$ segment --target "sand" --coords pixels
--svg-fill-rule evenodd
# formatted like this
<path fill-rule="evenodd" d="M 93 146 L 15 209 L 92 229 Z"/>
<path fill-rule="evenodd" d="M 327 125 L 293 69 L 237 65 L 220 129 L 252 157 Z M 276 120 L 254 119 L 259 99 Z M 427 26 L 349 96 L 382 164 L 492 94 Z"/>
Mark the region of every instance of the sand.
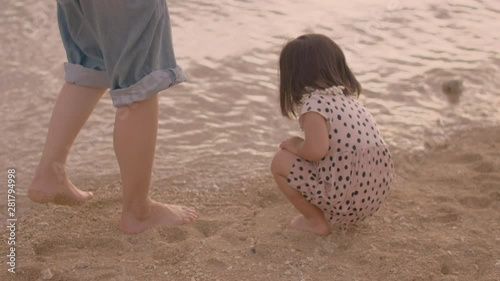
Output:
<path fill-rule="evenodd" d="M 19 198 L 17 203 L 23 211 L 18 222 L 17 237 L 17 274 L 8 273 L 4 262 L 0 280 L 38 280 L 44 274 L 52 280 L 188 280 L 447 280 L 500 280 L 500 126 L 459 133 L 444 143 L 435 146 L 425 153 L 406 155 L 402 153 L 395 155 L 397 178 L 387 202 L 375 216 L 350 229 L 344 237 L 335 226 L 331 235 L 322 238 L 288 229 L 287 222 L 296 212 L 277 190 L 270 175 L 249 178 L 230 186 L 202 191 L 173 186 L 171 182 L 156 182 L 153 194 L 155 199 L 196 206 L 201 217 L 193 224 L 179 227 L 160 227 L 138 235 L 124 235 L 116 228 L 120 210 L 119 176 L 100 179 L 89 178 L 75 183 L 82 188 L 95 191 L 95 200 L 80 207 L 71 207 L 33 204 L 24 198 Z M 8 237 L 5 228 L 1 231 L 2 237 Z"/>

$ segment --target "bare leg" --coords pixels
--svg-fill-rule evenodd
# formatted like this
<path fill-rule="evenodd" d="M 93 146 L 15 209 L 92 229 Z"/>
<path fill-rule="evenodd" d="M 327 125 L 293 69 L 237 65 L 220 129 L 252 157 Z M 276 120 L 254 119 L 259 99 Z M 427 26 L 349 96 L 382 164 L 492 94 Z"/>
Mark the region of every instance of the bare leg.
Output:
<path fill-rule="evenodd" d="M 92 193 L 82 191 L 75 187 L 69 180 L 66 175 L 66 162 L 69 151 L 76 137 L 88 118 L 106 89 L 86 87 L 65 83 L 62 88 L 53 111 L 45 144 L 41 160 L 37 169 L 33 180 L 28 190 L 28 196 L 32 201 L 40 203 L 46 203 L 51 202 L 61 204 L 80 204 L 92 198 Z"/>
<path fill-rule="evenodd" d="M 330 226 L 323 213 L 318 207 L 310 203 L 304 198 L 300 192 L 289 186 L 287 179 L 288 174 L 297 156 L 286 150 L 279 150 L 274 157 L 271 166 L 271 170 L 279 189 L 302 215 L 295 217 L 290 223 L 290 227 L 299 230 L 309 232 L 320 235 L 328 235 L 330 232 Z"/>
<path fill-rule="evenodd" d="M 123 191 L 122 214 L 120 227 L 123 232 L 130 233 L 139 233 L 158 225 L 178 225 L 191 222 L 197 217 L 194 209 L 181 206 L 164 204 L 150 200 L 149 192 L 158 125 L 158 98 L 154 96 L 144 101 L 138 102 L 130 106 L 120 107 L 117 111 L 115 120 L 114 141 L 115 152 L 119 165 L 122 179 Z"/>

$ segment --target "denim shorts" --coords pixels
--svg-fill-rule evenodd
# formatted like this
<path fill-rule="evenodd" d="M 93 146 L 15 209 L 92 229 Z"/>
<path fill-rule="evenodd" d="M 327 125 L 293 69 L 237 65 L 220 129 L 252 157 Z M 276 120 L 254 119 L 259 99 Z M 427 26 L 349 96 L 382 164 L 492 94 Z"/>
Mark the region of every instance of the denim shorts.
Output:
<path fill-rule="evenodd" d="M 104 88 L 110 88 L 110 94 L 115 107 L 123 106 L 144 100 L 159 92 L 185 80 L 182 69 L 176 64 L 173 48 L 169 16 L 166 0 L 57 0 L 57 13 L 60 32 L 67 56 L 68 61 L 65 65 L 65 82 L 91 87 Z"/>

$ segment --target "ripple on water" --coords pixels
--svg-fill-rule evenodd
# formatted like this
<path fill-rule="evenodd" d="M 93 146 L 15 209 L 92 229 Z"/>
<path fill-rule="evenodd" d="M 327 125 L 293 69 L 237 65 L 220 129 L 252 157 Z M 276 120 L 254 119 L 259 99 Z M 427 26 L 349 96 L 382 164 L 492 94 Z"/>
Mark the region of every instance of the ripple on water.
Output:
<path fill-rule="evenodd" d="M 296 122 L 283 119 L 279 113 L 277 61 L 280 49 L 288 39 L 305 32 L 321 32 L 333 38 L 344 50 L 350 65 L 365 89 L 360 98 L 371 110 L 393 150 L 420 150 L 429 139 L 440 139 L 459 129 L 476 124 L 497 124 L 500 119 L 500 82 L 496 76 L 500 69 L 499 38 L 490 31 L 500 29 L 500 5 L 498 1 L 461 0 L 435 5 L 435 1 L 395 1 L 388 3 L 360 0 L 333 2 L 329 0 L 295 1 L 268 0 L 233 1 L 229 0 L 210 0 L 191 1 L 171 0 L 169 4 L 173 28 L 174 43 L 179 64 L 186 70 L 189 81 L 160 94 L 160 114 L 157 155 L 154 170 L 154 179 L 189 178 L 189 186 L 203 188 L 207 183 L 220 185 L 245 176 L 266 172 L 272 155 L 280 141 L 292 134 L 300 134 Z M 10 27 L 0 29 L 3 50 L 0 54 L 4 67 L 0 68 L 0 89 L 8 99 L 1 102 L 2 124 L 3 137 L 0 144 L 0 155 L 20 169 L 33 172 L 41 153 L 51 112 L 63 77 L 62 66 L 65 56 L 59 38 L 55 13 L 55 1 L 35 1 L 11 2 L 0 11 L 0 25 Z M 113 124 L 115 112 L 107 95 L 98 105 L 76 142 L 68 161 L 68 170 L 73 176 L 93 170 L 96 175 L 118 172 L 112 144 Z M 441 84 L 449 79 L 462 79 L 464 90 L 457 104 L 451 104 L 441 92 Z M 25 187 L 30 179 L 22 179 Z"/>

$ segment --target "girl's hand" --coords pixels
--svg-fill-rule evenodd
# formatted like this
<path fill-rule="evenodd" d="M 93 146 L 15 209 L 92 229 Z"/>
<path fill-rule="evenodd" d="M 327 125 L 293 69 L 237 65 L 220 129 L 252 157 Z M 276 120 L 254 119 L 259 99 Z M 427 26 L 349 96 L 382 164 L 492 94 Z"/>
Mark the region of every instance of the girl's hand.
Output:
<path fill-rule="evenodd" d="M 304 141 L 304 139 L 300 137 L 294 136 L 280 143 L 279 147 L 282 149 L 284 149 L 291 152 L 296 155 L 298 155 L 299 147 Z"/>

